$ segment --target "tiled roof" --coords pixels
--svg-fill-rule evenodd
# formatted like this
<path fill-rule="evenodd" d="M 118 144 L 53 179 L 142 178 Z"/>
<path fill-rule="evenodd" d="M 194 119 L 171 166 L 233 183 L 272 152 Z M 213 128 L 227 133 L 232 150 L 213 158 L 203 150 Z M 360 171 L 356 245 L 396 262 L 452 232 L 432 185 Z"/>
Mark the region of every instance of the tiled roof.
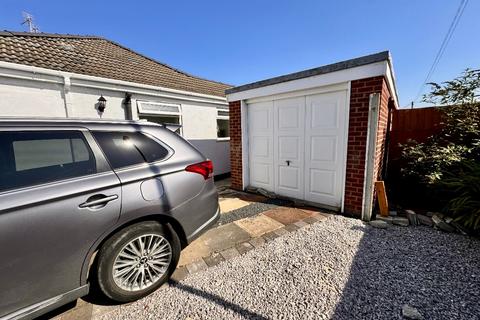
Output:
<path fill-rule="evenodd" d="M 5 31 L 0 33 L 0 61 L 8 62 L 62 71 L 125 81 L 216 96 L 225 96 L 225 90 L 231 87 L 230 85 L 208 80 L 193 76 L 135 52 L 114 42 L 100 37 L 37 33 L 11 32 Z"/>

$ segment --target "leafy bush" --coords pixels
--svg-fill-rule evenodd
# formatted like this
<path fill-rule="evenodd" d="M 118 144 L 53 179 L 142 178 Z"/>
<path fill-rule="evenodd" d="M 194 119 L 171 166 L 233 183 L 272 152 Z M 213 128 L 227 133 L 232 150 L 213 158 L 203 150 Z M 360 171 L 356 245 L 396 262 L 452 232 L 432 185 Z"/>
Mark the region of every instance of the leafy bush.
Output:
<path fill-rule="evenodd" d="M 480 163 L 473 162 L 462 162 L 462 167 L 455 175 L 449 174 L 441 183 L 445 188 L 452 191 L 453 197 L 448 203 L 445 210 L 450 213 L 458 222 L 463 224 L 467 228 L 475 230 L 480 230 Z"/>
<path fill-rule="evenodd" d="M 467 69 L 461 76 L 453 80 L 441 84 L 431 83 L 432 91 L 424 97 L 424 101 L 440 104 L 451 104 L 443 109 L 443 128 L 439 134 L 429 137 L 426 142 L 422 143 L 411 141 L 402 146 L 402 157 L 406 164 L 402 170 L 403 177 L 407 181 L 416 183 L 424 190 L 423 194 L 428 194 L 430 199 L 444 206 L 445 213 L 452 215 L 467 227 L 473 229 L 478 229 L 480 225 L 480 119 L 480 104 L 478 100 L 480 87 L 480 70 L 473 70 Z"/>

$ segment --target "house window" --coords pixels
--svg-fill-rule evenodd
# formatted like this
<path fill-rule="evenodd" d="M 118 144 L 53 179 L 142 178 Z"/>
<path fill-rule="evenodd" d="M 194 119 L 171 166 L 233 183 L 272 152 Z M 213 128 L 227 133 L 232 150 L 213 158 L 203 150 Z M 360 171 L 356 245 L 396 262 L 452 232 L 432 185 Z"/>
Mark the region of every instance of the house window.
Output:
<path fill-rule="evenodd" d="M 229 123 L 229 111 L 225 109 L 217 109 L 217 139 L 220 140 L 227 140 L 230 138 Z"/>
<path fill-rule="evenodd" d="M 142 101 L 137 101 L 137 105 L 139 114 L 139 119 L 143 119 L 148 121 L 165 125 L 178 125 L 178 129 L 174 131 L 180 135 L 182 134 L 181 126 L 182 124 L 180 105 L 167 103 L 162 103 Z"/>

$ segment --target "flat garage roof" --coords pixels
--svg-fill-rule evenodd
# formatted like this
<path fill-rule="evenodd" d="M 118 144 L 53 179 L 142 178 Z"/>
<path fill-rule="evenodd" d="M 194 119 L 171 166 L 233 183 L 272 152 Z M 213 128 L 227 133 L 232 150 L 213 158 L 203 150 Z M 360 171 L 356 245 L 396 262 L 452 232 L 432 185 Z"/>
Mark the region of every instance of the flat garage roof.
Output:
<path fill-rule="evenodd" d="M 231 88 L 225 91 L 226 95 L 249 90 L 290 81 L 338 71 L 352 68 L 374 63 L 383 61 L 387 61 L 390 63 L 390 51 L 385 51 L 377 53 L 331 64 L 315 68 L 280 76 L 243 85 Z"/>

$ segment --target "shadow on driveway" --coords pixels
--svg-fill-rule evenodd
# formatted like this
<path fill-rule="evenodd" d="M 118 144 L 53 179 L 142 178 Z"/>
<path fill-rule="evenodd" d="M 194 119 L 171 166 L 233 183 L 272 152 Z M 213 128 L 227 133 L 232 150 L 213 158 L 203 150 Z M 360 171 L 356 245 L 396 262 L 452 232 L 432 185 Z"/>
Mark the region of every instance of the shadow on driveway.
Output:
<path fill-rule="evenodd" d="M 480 240 L 455 234 L 449 234 L 422 226 L 405 228 L 392 226 L 384 230 L 364 225 L 364 235 L 360 243 L 351 267 L 349 278 L 334 312 L 332 319 L 402 319 L 402 307 L 406 304 L 417 309 L 425 319 L 480 319 Z"/>
<path fill-rule="evenodd" d="M 258 320 L 268 320 L 268 318 L 254 312 L 248 310 L 238 305 L 228 301 L 217 295 L 209 293 L 193 287 L 180 283 L 176 281 L 170 280 L 169 283 L 173 286 L 178 289 L 211 301 L 219 305 L 224 308 L 229 309 L 233 311 L 243 317 L 247 319 Z"/>

